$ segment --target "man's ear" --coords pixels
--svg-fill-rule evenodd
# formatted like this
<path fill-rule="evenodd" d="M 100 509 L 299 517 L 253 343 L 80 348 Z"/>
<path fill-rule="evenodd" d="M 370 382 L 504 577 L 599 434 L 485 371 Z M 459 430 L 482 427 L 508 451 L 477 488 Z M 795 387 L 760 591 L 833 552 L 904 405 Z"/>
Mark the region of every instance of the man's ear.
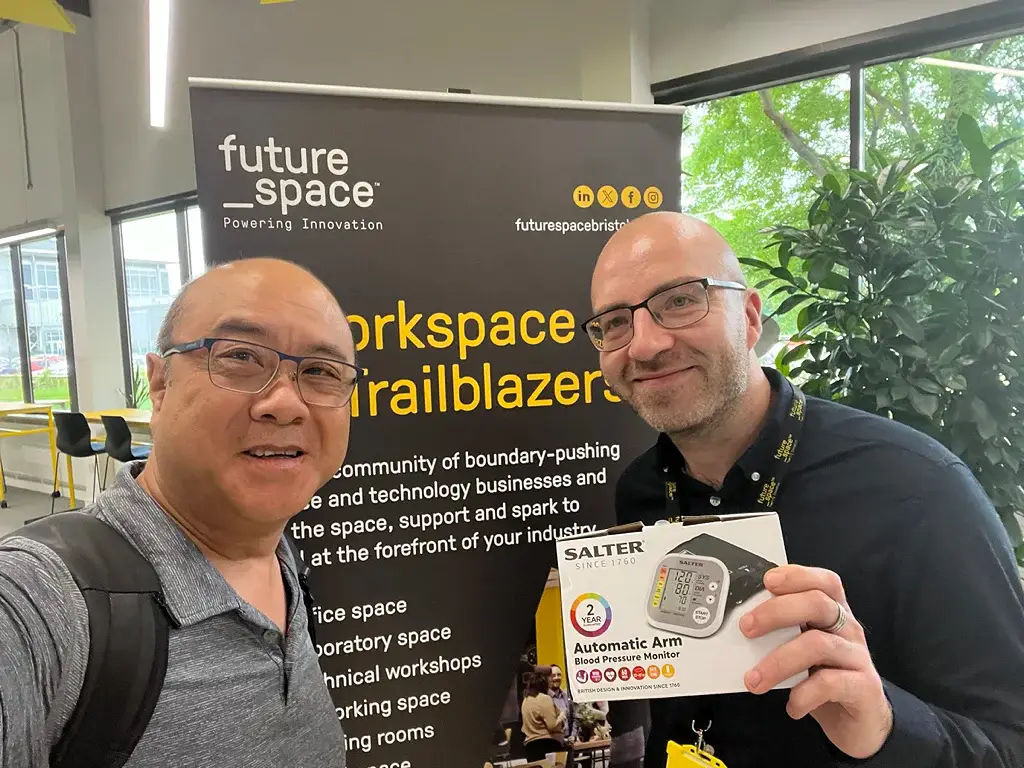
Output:
<path fill-rule="evenodd" d="M 147 374 L 149 385 L 149 395 L 154 413 L 159 412 L 167 388 L 169 360 L 152 353 L 146 354 Z"/>
<path fill-rule="evenodd" d="M 744 308 L 747 327 L 747 343 L 748 349 L 754 349 L 761 337 L 763 331 L 762 316 L 762 302 L 759 293 L 755 290 L 749 290 L 746 295 Z"/>

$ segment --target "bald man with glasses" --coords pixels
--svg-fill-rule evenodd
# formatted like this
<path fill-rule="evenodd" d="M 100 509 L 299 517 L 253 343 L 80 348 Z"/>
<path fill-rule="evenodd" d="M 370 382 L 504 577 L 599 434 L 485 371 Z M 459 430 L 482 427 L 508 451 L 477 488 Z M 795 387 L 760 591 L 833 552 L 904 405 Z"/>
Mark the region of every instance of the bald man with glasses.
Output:
<path fill-rule="evenodd" d="M 751 639 L 783 627 L 800 627 L 801 633 L 746 671 L 744 693 L 612 703 L 613 766 L 664 768 L 667 742 L 710 744 L 728 768 L 787 766 L 798 768 L 1010 768 L 1024 765 L 1024 594 L 1007 533 L 985 492 L 961 460 L 929 437 L 896 422 L 843 405 L 806 396 L 775 369 L 760 366 L 755 349 L 762 332 L 762 306 L 757 291 L 747 288 L 737 259 L 723 238 L 707 224 L 679 213 L 661 212 L 640 217 L 613 234 L 597 260 L 591 287 L 594 316 L 582 325 L 597 351 L 606 382 L 659 435 L 653 447 L 630 463 L 617 483 L 615 504 L 619 523 L 683 520 L 688 516 L 772 511 L 778 513 L 790 564 L 770 571 L 763 580 L 772 597 L 740 617 L 740 630 Z M 808 677 L 789 691 L 775 686 L 803 671 Z"/>
<path fill-rule="evenodd" d="M 215 268 L 188 285 L 169 308 L 158 338 L 158 351 L 147 356 L 153 444 L 150 460 L 126 465 L 109 488 L 86 511 L 114 529 L 151 565 L 159 581 L 159 600 L 170 628 L 166 673 L 151 720 L 129 756 L 120 755 L 115 764 L 131 768 L 186 766 L 197 768 L 279 768 L 283 765 L 335 768 L 346 765 L 344 736 L 307 630 L 310 621 L 295 554 L 282 537 L 287 524 L 343 464 L 348 449 L 351 399 L 361 375 L 347 318 L 330 290 L 306 270 L 283 260 L 253 258 Z M 0 768 L 94 765 L 85 755 L 60 754 L 61 736 L 85 686 L 91 629 L 83 592 L 64 560 L 37 540 L 15 531 L 0 547 Z"/>

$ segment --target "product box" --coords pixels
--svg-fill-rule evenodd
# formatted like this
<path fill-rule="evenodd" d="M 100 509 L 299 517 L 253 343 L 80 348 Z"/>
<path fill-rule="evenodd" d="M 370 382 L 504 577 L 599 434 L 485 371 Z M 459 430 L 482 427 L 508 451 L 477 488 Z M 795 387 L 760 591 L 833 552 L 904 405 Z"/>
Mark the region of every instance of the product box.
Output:
<path fill-rule="evenodd" d="M 744 674 L 772 651 L 799 634 L 799 628 L 781 629 L 756 639 L 746 638 L 738 628 L 741 617 L 772 595 L 762 586 L 765 572 L 787 562 L 778 516 L 774 513 L 722 516 L 698 524 L 661 522 L 623 533 L 609 532 L 556 541 L 568 681 L 576 701 L 604 701 L 745 692 Z M 806 677 L 806 671 L 777 686 L 788 689 Z"/>

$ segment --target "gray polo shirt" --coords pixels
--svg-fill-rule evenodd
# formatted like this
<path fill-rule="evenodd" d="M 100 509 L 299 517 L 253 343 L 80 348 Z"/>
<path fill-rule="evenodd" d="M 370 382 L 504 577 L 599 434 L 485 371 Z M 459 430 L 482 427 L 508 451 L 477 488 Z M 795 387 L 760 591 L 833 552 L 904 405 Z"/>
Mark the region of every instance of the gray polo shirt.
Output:
<path fill-rule="evenodd" d="M 126 768 L 280 768 L 293 765 L 305 768 L 341 768 L 345 765 L 344 736 L 311 642 L 295 564 L 283 542 L 277 550 L 290 596 L 286 637 L 282 637 L 267 618 L 239 597 L 207 559 L 135 481 L 142 464 L 123 467 L 111 488 L 88 510 L 116 528 L 152 563 L 162 584 L 168 609 L 181 627 L 171 629 L 167 675 L 154 715 Z M 85 603 L 69 572 L 50 549 L 13 535 L 0 545 L 0 768 L 48 768 L 48 756 L 77 700 L 88 656 L 89 631 Z"/>

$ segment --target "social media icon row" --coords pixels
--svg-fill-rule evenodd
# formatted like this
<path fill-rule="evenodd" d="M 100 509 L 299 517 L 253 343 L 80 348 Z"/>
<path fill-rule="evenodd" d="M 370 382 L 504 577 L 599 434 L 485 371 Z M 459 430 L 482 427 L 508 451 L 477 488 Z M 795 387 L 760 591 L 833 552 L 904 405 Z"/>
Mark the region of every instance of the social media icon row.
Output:
<path fill-rule="evenodd" d="M 579 185 L 573 192 L 573 201 L 579 208 L 589 208 L 596 202 L 604 208 L 612 208 L 620 203 L 627 208 L 634 209 L 643 204 L 652 210 L 660 207 L 664 200 L 662 192 L 658 187 L 652 186 L 647 187 L 642 193 L 638 187 L 630 185 L 618 190 L 615 186 L 607 185 L 599 187 L 596 192 L 588 185 Z"/>

